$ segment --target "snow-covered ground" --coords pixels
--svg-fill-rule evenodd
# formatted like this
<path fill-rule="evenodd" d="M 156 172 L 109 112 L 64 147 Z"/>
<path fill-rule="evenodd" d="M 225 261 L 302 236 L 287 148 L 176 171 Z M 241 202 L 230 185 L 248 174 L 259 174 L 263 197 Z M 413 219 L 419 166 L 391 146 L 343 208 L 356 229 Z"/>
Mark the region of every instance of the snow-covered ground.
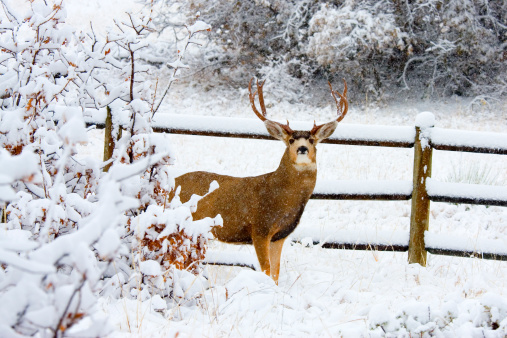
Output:
<path fill-rule="evenodd" d="M 507 262 L 429 255 L 428 267 L 407 264 L 407 253 L 331 250 L 294 244 L 287 241 L 282 254 L 281 275 L 278 287 L 264 274 L 246 268 L 228 267 L 206 267 L 207 280 L 196 279 L 188 288 L 182 302 L 176 307 L 166 308 L 164 302 L 155 297 L 143 302 L 135 300 L 100 298 L 100 307 L 116 328 L 111 337 L 225 336 L 321 336 L 372 337 L 389 336 L 504 337 L 507 333 Z M 280 142 L 173 135 L 167 135 L 168 142 L 173 143 L 179 154 L 175 167 L 178 171 L 204 170 L 239 176 L 255 175 L 276 169 L 284 148 Z M 339 232 L 351 231 L 372 236 L 408 231 L 411 202 L 318 201 L 313 199 L 308 205 L 295 235 L 311 235 L 323 239 Z M 507 105 L 498 105 L 498 110 L 489 110 L 486 105 L 470 115 L 466 102 L 449 98 L 446 102 L 400 102 L 395 105 L 356 107 L 353 102 L 344 123 L 397 125 L 413 126 L 417 113 L 428 110 L 435 113 L 438 127 L 507 133 Z M 321 144 L 318 153 L 319 180 L 412 180 L 413 149 L 396 149 Z M 472 243 L 481 239 L 495 239 L 507 243 L 507 208 L 431 203 L 430 232 L 454 238 L 468 238 Z M 184 85 L 175 85 L 160 114 L 169 113 L 242 117 L 253 117 L 247 101 L 247 89 L 234 92 L 210 91 L 206 93 Z M 436 180 L 456 182 L 462 179 L 470 179 L 485 184 L 507 185 L 507 156 L 443 152 L 435 151 L 433 162 L 433 176 Z M 68 22 L 76 26 L 86 25 L 92 18 L 96 29 L 103 27 L 107 17 L 131 7 L 133 2 L 116 0 L 88 1 L 67 0 L 69 17 Z M 318 108 L 281 102 L 268 110 L 274 118 L 313 121 L 324 121 L 332 118 L 334 111 L 330 105 Z M 254 255 L 253 248 L 248 246 L 235 246 L 213 242 L 210 249 L 225 252 L 233 252 L 231 256 Z M 90 144 L 80 151 L 102 158 L 102 131 L 92 130 Z M 266 101 L 275 100 L 266 92 Z"/>
<path fill-rule="evenodd" d="M 206 267 L 208 282 L 189 291 L 197 293 L 177 307 L 155 312 L 152 301 L 113 300 L 101 299 L 101 307 L 117 327 L 113 337 L 135 336 L 164 337 L 178 333 L 184 336 L 373 336 L 415 334 L 455 337 L 474 336 L 502 337 L 507 331 L 507 262 L 429 255 L 428 266 L 408 265 L 406 253 L 335 250 L 292 244 L 287 241 L 282 254 L 281 275 L 278 287 L 260 272 L 238 267 Z M 396 239 L 396 234 L 409 231 L 410 202 L 336 201 L 311 200 L 294 235 L 301 237 L 310 236 L 322 239 L 338 234 L 360 234 L 364 236 Z M 175 167 L 178 172 L 205 170 L 239 176 L 257 175 L 276 169 L 283 150 L 282 142 L 175 135 L 167 135 L 168 142 L 172 142 L 179 153 Z M 413 149 L 349 146 L 320 144 L 318 155 L 318 180 L 412 180 Z M 507 208 L 431 203 L 430 232 L 446 238 L 466 240 L 471 246 L 483 239 L 495 239 L 507 245 Z M 436 180 L 454 182 L 466 179 L 479 183 L 505 186 L 507 182 L 507 156 L 434 151 L 433 176 Z M 211 95 L 196 95 L 191 89 L 174 87 L 171 109 L 165 107 L 164 113 L 252 117 L 247 98 L 220 100 Z M 464 113 L 456 104 L 447 105 L 440 103 L 436 126 L 474 130 L 506 132 L 505 111 L 486 113 L 484 120 Z M 422 102 L 409 108 L 398 105 L 391 108 L 362 109 L 353 107 L 344 123 L 357 123 L 413 126 L 417 113 L 427 109 Z M 331 106 L 319 109 L 283 103 L 270 109 L 271 114 L 300 120 L 313 115 L 322 121 L 333 116 Z M 248 255 L 255 261 L 253 247 L 230 245 L 214 242 L 209 250 L 224 252 L 233 257 Z M 91 145 L 85 150 L 101 157 L 102 144 L 101 131 L 93 131 Z M 492 326 L 500 329 L 489 331 L 483 327 Z"/>

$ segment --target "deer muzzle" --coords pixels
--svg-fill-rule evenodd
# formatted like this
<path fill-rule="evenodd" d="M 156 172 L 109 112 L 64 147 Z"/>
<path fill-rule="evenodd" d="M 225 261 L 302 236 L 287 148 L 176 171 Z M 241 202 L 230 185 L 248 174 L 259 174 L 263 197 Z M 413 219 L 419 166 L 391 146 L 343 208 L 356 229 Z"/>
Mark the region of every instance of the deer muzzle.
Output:
<path fill-rule="evenodd" d="M 306 146 L 300 146 L 297 150 L 297 154 L 299 155 L 303 155 L 307 154 L 309 150 L 308 149 Z"/>

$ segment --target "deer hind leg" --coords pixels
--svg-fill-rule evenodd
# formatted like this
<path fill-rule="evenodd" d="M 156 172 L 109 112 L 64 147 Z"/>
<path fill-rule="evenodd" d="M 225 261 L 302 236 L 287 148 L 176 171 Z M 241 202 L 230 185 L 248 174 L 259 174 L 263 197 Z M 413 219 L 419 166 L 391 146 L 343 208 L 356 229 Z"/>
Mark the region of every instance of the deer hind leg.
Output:
<path fill-rule="evenodd" d="M 265 274 L 269 276 L 271 275 L 270 270 L 270 256 L 269 252 L 270 248 L 270 238 L 266 236 L 253 236 L 252 240 L 261 269 Z"/>
<path fill-rule="evenodd" d="M 278 285 L 278 281 L 280 268 L 280 262 L 281 254 L 285 238 L 272 243 L 271 241 L 270 246 L 270 268 L 271 276 L 277 285 Z"/>

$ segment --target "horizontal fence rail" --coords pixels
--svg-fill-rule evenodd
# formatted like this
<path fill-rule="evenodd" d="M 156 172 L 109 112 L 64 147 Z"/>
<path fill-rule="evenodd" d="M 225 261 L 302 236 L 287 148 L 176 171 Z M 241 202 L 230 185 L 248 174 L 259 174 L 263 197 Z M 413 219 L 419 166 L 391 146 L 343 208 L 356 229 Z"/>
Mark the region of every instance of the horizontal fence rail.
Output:
<path fill-rule="evenodd" d="M 319 246 L 323 248 L 336 249 L 363 250 L 388 251 L 403 252 L 408 250 L 409 232 L 405 231 L 376 231 L 374 236 L 366 233 L 359 233 L 349 230 L 342 230 L 336 231 L 328 236 L 323 240 L 314 238 L 311 233 L 296 230 L 296 232 L 292 239 L 293 243 L 298 243 L 307 246 Z"/>
<path fill-rule="evenodd" d="M 247 267 L 253 270 L 260 270 L 258 262 L 257 257 L 247 253 L 237 251 L 233 253 L 229 252 L 215 251 L 210 250 L 206 252 L 206 256 L 203 262 L 206 265 L 236 266 L 237 267 Z"/>
<path fill-rule="evenodd" d="M 395 200 L 407 200 L 411 199 L 412 193 L 412 182 L 408 181 L 361 181 L 349 180 L 337 181 L 319 180 L 316 185 L 311 199 L 345 200 L 378 200 L 382 201 Z"/>
<path fill-rule="evenodd" d="M 324 240 L 314 238 L 309 234 L 297 230 L 292 237 L 292 243 L 310 247 L 316 246 L 325 249 L 362 250 L 385 252 L 407 252 L 409 248 L 409 231 L 377 232 L 373 239 L 367 234 L 360 234 L 350 231 L 343 230 L 335 232 Z M 507 247 L 503 240 L 484 240 L 460 238 L 459 236 L 438 234 L 425 232 L 426 251 L 436 255 L 454 256 L 464 258 L 474 258 L 507 261 Z M 247 267 L 253 270 L 258 270 L 258 264 L 255 255 L 239 252 L 229 253 L 210 251 L 206 256 L 204 264 L 209 265 L 219 265 L 226 266 Z M 450 243 L 458 243 L 453 245 Z"/>
<path fill-rule="evenodd" d="M 432 254 L 465 257 L 469 257 L 507 261 L 507 248 L 506 243 L 502 240 L 495 239 L 463 238 L 448 234 L 439 234 L 428 232 L 425 233 L 426 250 Z"/>
<path fill-rule="evenodd" d="M 444 182 L 436 181 L 432 179 L 428 179 L 426 183 L 426 188 L 429 196 L 432 201 L 437 202 L 459 203 L 468 204 L 490 205 L 497 206 L 507 206 L 507 187 L 474 184 L 465 184 Z"/>
<path fill-rule="evenodd" d="M 412 181 L 318 181 L 311 199 L 395 201 L 412 200 L 410 232 L 404 241 L 378 240 L 374 241 L 355 239 L 342 235 L 322 242 L 316 238 L 306 242 L 301 238 L 293 238 L 293 242 L 305 244 L 319 245 L 323 248 L 388 251 L 408 251 L 410 263 L 426 264 L 426 252 L 454 256 L 502 260 L 507 260 L 507 251 L 491 250 L 491 242 L 479 248 L 463 245 L 455 247 L 438 244 L 437 235 L 429 232 L 429 215 L 430 201 L 439 202 L 507 206 L 507 187 L 465 184 L 441 182 L 431 179 L 432 150 L 455 151 L 507 155 L 507 134 L 443 129 L 434 127 L 434 116 L 430 113 L 422 113 L 416 118 L 416 127 L 400 126 L 382 126 L 339 124 L 334 134 L 322 143 L 350 145 L 414 148 L 414 176 Z M 259 120 L 227 117 L 213 117 L 159 114 L 152 124 L 154 131 L 177 134 L 273 140 Z M 86 125 L 101 128 L 106 128 L 106 117 L 111 118 L 103 110 L 85 118 Z M 249 258 L 246 263 L 236 263 L 218 256 L 207 257 L 205 264 L 237 265 L 255 268 Z M 291 127 L 295 130 L 311 129 L 311 124 L 299 122 L 291 122 Z M 123 127 L 128 125 L 128 115 L 114 117 Z"/>
<path fill-rule="evenodd" d="M 257 120 L 244 118 L 222 117 L 194 116 L 174 114 L 158 114 L 152 125 L 155 132 L 190 135 L 275 140 L 267 132 L 262 124 Z M 414 147 L 415 128 L 407 126 L 396 126 L 339 124 L 333 135 L 321 143 L 352 145 L 409 148 Z M 432 128 L 430 142 L 432 148 L 438 150 L 456 151 L 504 155 L 507 154 L 507 134 L 466 131 L 437 128 Z M 94 112 L 92 116 L 85 116 L 86 126 L 95 126 L 99 128 L 105 128 L 106 114 L 105 110 Z M 291 122 L 292 129 L 310 129 L 312 124 L 297 122 Z M 129 123 L 126 115 L 119 119 L 121 124 L 125 126 Z M 474 144 L 474 140 L 480 140 L 481 145 Z"/>
<path fill-rule="evenodd" d="M 154 120 L 155 131 L 177 134 L 184 134 L 229 137 L 241 137 L 246 138 L 275 140 L 267 132 L 264 125 L 255 120 L 245 118 L 201 117 L 193 117 L 178 115 L 158 115 L 156 120 Z M 321 143 L 372 146 L 394 147 L 409 148 L 413 146 L 414 140 L 414 128 L 406 127 L 352 125 L 339 125 L 333 135 Z M 297 122 L 291 122 L 291 126 L 294 130 L 303 129 L 312 129 L 312 124 Z M 386 136 L 390 134 L 395 136 Z"/>
<path fill-rule="evenodd" d="M 472 131 L 467 131 L 444 129 L 435 127 L 431 129 L 430 142 L 432 148 L 437 150 L 454 151 L 468 152 L 492 154 L 507 155 L 507 134 L 492 133 Z"/>

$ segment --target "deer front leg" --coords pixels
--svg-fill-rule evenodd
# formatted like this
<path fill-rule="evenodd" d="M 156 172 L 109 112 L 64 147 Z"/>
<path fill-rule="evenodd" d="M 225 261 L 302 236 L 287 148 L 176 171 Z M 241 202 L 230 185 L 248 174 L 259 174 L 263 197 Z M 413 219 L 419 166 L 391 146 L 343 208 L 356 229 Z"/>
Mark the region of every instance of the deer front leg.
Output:
<path fill-rule="evenodd" d="M 266 236 L 262 236 L 258 235 L 259 236 L 252 236 L 253 243 L 260 266 L 262 271 L 269 276 L 271 276 L 270 271 L 270 256 L 269 252 L 270 248 L 270 238 Z"/>
<path fill-rule="evenodd" d="M 281 254 L 285 238 L 274 242 L 270 242 L 270 266 L 271 276 L 277 285 L 278 285 L 279 274 L 280 266 L 280 262 Z"/>

